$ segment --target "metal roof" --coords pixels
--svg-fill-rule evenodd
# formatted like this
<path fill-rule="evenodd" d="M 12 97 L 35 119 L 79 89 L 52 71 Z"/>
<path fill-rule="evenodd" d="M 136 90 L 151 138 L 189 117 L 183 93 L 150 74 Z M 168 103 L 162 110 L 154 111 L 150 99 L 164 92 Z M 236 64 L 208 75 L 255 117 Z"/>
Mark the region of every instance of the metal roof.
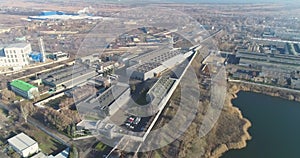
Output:
<path fill-rule="evenodd" d="M 32 158 L 47 158 L 49 157 L 44 154 L 45 153 L 40 152 L 39 153 L 31 157 Z"/>
<path fill-rule="evenodd" d="M 68 158 L 69 157 L 69 153 L 70 149 L 68 148 L 67 148 L 58 154 L 54 156 L 52 155 L 48 156 L 48 158 Z"/>
<path fill-rule="evenodd" d="M 9 139 L 8 140 L 9 144 L 13 145 L 16 148 L 20 151 L 22 151 L 28 148 L 29 147 L 30 147 L 36 143 L 37 143 L 36 141 L 31 138 L 27 135 L 23 133 L 21 133 Z"/>
<path fill-rule="evenodd" d="M 5 47 L 6 48 L 23 48 L 27 46 L 28 45 L 30 44 L 28 43 L 13 43 L 15 44 L 10 44 Z"/>
<path fill-rule="evenodd" d="M 28 83 L 21 80 L 14 80 L 9 84 L 12 86 L 24 91 L 28 91 L 33 88 L 38 88 Z"/>

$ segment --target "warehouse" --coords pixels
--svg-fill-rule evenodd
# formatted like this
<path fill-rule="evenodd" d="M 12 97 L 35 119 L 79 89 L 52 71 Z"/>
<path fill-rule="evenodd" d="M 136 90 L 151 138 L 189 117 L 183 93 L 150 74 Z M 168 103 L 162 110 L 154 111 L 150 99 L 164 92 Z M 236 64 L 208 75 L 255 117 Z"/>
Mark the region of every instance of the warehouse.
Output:
<path fill-rule="evenodd" d="M 23 133 L 21 133 L 9 139 L 8 140 L 9 145 L 18 153 L 23 157 L 28 157 L 34 154 L 39 152 L 39 148 L 38 143 L 27 135 Z"/>
<path fill-rule="evenodd" d="M 39 93 L 38 88 L 28 83 L 21 80 L 14 80 L 10 83 L 11 89 L 12 91 L 21 96 L 28 99 L 33 99 L 39 96 Z"/>

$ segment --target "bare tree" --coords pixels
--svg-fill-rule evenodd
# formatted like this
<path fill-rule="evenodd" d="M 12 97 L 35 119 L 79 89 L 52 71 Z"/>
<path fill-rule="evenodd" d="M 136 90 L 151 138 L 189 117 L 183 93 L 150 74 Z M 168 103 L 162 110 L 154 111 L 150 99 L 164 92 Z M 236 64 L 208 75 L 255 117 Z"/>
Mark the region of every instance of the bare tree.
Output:
<path fill-rule="evenodd" d="M 0 118 L 1 120 L 5 120 L 6 119 L 6 115 L 3 109 L 0 108 Z"/>
<path fill-rule="evenodd" d="M 31 102 L 21 102 L 20 105 L 20 109 L 23 117 L 26 123 L 27 123 L 27 120 L 28 116 L 32 115 L 34 113 L 35 109 Z"/>
<path fill-rule="evenodd" d="M 7 89 L 3 89 L 1 93 L 2 95 L 2 99 L 6 101 L 9 101 L 15 98 L 16 97 L 15 93 Z"/>

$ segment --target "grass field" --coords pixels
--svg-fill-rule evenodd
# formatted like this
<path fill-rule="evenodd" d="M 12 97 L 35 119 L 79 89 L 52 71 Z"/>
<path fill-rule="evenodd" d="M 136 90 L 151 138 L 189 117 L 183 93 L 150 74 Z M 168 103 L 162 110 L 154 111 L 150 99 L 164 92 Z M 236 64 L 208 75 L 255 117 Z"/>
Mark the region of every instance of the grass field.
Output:
<path fill-rule="evenodd" d="M 23 131 L 36 141 L 38 142 L 39 146 L 42 151 L 43 152 L 48 154 L 55 153 L 59 152 L 66 148 L 66 146 L 62 144 L 42 131 L 39 129 L 33 126 L 29 125 L 24 125 L 26 129 L 27 130 Z"/>

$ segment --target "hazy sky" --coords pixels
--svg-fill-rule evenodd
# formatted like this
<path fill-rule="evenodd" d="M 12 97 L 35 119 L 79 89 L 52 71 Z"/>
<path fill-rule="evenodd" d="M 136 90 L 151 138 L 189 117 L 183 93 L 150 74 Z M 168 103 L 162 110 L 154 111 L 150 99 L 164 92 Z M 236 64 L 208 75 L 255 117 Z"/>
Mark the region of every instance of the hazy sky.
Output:
<path fill-rule="evenodd" d="M 288 1 L 292 2 L 296 2 L 299 0 L 170 0 L 168 1 L 179 2 L 189 2 L 198 3 L 196 2 L 201 3 L 262 3 L 279 2 L 283 2 L 283 3 Z"/>
<path fill-rule="evenodd" d="M 244 4 L 245 3 L 292 3 L 299 4 L 300 0 L 82 0 L 80 1 L 94 2 L 92 1 L 101 2 L 106 2 L 125 3 L 143 3 L 147 2 L 152 3 L 150 2 L 161 3 L 173 3 L 171 2 L 178 3 L 219 3 L 223 4 L 238 3 Z M 43 1 L 53 2 L 57 2 L 62 1 L 67 3 L 70 2 L 74 1 L 75 2 L 80 0 L 45 0 Z M 27 1 L 41 1 L 39 0 L 24 0 Z M 0 2 L 3 1 L 7 1 L 5 0 L 0 0 Z"/>
<path fill-rule="evenodd" d="M 124 3 L 129 2 L 133 3 L 146 2 L 154 2 L 163 3 L 167 2 L 184 3 L 227 3 L 225 4 L 232 3 L 267 3 L 288 3 L 292 2 L 295 3 L 299 3 L 300 0 L 98 0 L 99 3 L 99 1 L 110 2 L 119 2 Z M 88 1 L 90 0 L 85 0 Z"/>

